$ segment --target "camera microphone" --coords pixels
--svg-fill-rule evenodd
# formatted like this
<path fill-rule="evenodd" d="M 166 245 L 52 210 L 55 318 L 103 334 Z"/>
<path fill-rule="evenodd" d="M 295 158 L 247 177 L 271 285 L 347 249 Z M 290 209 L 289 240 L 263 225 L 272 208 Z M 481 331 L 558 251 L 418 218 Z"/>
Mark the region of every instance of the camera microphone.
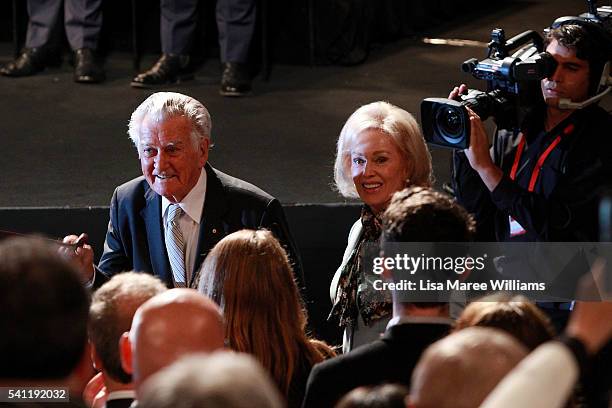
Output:
<path fill-rule="evenodd" d="M 609 86 L 607 89 L 591 98 L 579 103 L 573 102 L 569 99 L 563 98 L 559 99 L 558 107 L 559 109 L 568 110 L 582 109 L 600 100 L 601 99 L 612 90 Z"/>

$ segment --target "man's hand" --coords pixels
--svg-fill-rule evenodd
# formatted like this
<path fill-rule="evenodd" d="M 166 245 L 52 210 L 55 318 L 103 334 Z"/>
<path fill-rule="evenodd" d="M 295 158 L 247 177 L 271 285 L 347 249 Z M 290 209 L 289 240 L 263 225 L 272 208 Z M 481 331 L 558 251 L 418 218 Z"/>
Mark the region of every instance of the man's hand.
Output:
<path fill-rule="evenodd" d="M 80 236 L 72 235 L 64 236 L 63 243 L 78 244 L 84 243 L 82 245 L 75 248 L 65 247 L 60 247 L 60 253 L 72 262 L 81 272 L 84 284 L 92 280 L 94 275 L 93 259 L 94 255 L 93 248 L 87 243 L 87 234 L 82 233 Z"/>
<path fill-rule="evenodd" d="M 468 92 L 468 88 L 466 84 L 462 84 L 458 87 L 454 87 L 452 91 L 450 93 L 448 97 L 448 99 L 456 100 L 460 100 L 459 95 L 461 94 L 465 94 Z"/>
<path fill-rule="evenodd" d="M 83 399 L 87 406 L 94 408 L 104 408 L 108 394 L 107 389 L 105 385 L 105 380 L 103 372 L 99 372 L 89 381 L 83 392 Z"/>
<path fill-rule="evenodd" d="M 470 147 L 464 151 L 472 168 L 479 173 L 480 177 L 490 191 L 493 191 L 502 179 L 503 174 L 502 170 L 493 163 L 489 151 L 489 145 L 488 136 L 480 117 L 472 110 L 466 106 L 470 120 Z M 465 84 L 462 84 L 458 87 L 453 88 L 449 95 L 449 99 L 458 100 L 460 94 L 464 94 L 469 90 Z"/>

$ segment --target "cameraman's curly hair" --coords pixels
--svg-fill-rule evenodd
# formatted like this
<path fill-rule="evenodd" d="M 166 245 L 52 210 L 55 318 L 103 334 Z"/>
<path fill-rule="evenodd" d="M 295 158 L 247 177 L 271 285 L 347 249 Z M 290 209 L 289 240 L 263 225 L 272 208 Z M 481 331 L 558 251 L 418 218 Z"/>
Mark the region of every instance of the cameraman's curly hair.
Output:
<path fill-rule="evenodd" d="M 598 85 L 605 63 L 610 61 L 610 54 L 612 49 L 611 36 L 601 28 L 592 23 L 587 23 L 573 24 L 571 22 L 550 30 L 545 37 L 545 49 L 555 39 L 562 45 L 575 51 L 578 58 L 589 62 L 590 77 L 589 94 L 592 95 L 596 93 Z"/>

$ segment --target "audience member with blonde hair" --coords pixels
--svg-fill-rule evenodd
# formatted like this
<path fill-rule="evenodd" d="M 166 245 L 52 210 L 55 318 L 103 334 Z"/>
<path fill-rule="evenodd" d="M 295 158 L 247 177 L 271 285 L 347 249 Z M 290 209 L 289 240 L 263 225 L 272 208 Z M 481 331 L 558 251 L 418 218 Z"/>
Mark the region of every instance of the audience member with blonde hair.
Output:
<path fill-rule="evenodd" d="M 313 365 L 334 354 L 325 343 L 310 338 L 306 332 L 307 316 L 294 279 L 293 271 L 286 252 L 271 232 L 263 230 L 242 230 L 229 235 L 219 242 L 208 255 L 202 269 L 199 290 L 217 302 L 222 308 L 226 323 L 226 342 L 232 350 L 253 354 L 270 374 L 287 400 L 290 407 L 300 406 L 303 398 L 307 379 Z"/>
<path fill-rule="evenodd" d="M 555 335 L 555 330 L 550 320 L 538 307 L 523 296 L 514 296 L 506 294 L 494 294 L 471 303 L 466 307 L 456 322 L 455 331 L 474 326 L 481 326 L 498 328 L 512 335 L 520 341 L 531 350 L 545 342 L 551 340 Z"/>
<path fill-rule="evenodd" d="M 330 284 L 330 298 L 333 305 L 328 319 L 335 319 L 344 330 L 343 353 L 380 338 L 392 314 L 391 296 L 388 291 L 375 290 L 360 268 L 362 262 L 361 249 L 368 243 L 378 243 L 382 228 L 382 215 L 389 204 L 394 193 L 410 186 L 429 187 L 432 183 L 432 170 L 431 157 L 418 124 L 410 113 L 387 102 L 379 101 L 362 106 L 352 113 L 344 125 L 338 138 L 334 170 L 335 187 L 343 197 L 360 199 L 363 204 L 361 216 L 351 228 L 342 261 Z"/>

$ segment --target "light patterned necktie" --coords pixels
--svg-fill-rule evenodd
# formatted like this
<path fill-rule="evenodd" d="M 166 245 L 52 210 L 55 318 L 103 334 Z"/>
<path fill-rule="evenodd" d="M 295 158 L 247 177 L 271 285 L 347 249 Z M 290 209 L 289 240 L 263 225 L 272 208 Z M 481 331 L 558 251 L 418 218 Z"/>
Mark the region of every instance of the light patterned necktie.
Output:
<path fill-rule="evenodd" d="M 174 282 L 176 287 L 185 287 L 186 276 L 185 269 L 185 240 L 179 225 L 178 221 L 183 212 L 183 211 L 178 204 L 171 204 L 168 208 L 167 225 L 165 235 L 165 242 L 171 268 L 172 269 Z"/>

